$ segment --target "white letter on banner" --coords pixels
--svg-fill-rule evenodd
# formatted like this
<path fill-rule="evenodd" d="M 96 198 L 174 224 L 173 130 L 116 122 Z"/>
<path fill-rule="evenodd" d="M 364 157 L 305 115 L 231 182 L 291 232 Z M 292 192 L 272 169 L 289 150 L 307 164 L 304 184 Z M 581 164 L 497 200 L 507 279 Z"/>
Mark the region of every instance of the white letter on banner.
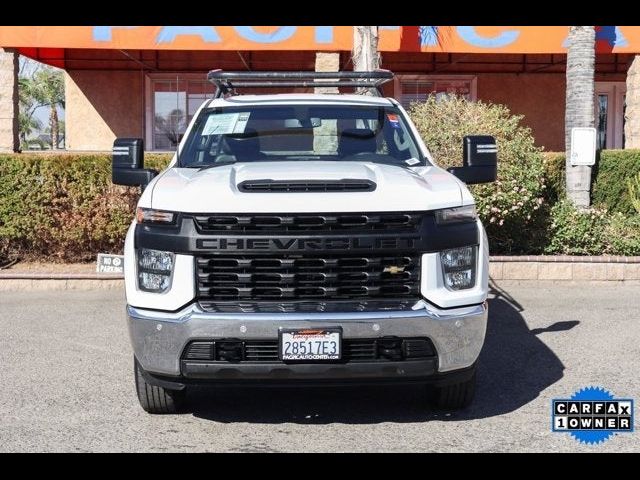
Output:
<path fill-rule="evenodd" d="M 474 46 L 484 48 L 499 48 L 504 47 L 516 41 L 520 34 L 520 32 L 516 30 L 507 30 L 493 37 L 484 37 L 477 34 L 475 26 L 456 26 L 457 32 L 463 40 Z"/>
<path fill-rule="evenodd" d="M 94 26 L 92 32 L 92 37 L 94 41 L 112 41 L 112 28 L 118 28 L 129 29 L 138 28 L 138 26 Z"/>

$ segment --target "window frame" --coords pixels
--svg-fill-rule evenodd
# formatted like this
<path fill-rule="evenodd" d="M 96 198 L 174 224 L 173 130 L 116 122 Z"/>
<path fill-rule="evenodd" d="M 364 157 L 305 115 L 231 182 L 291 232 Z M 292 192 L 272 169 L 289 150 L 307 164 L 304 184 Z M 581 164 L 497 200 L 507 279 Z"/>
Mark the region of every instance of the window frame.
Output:
<path fill-rule="evenodd" d="M 460 75 L 454 74 L 450 75 L 436 74 L 396 74 L 394 80 L 394 96 L 398 102 L 402 105 L 402 97 L 403 93 L 402 88 L 402 82 L 412 81 L 416 82 L 420 81 L 423 82 L 454 81 L 470 81 L 470 93 L 469 93 L 471 101 L 477 101 L 477 75 Z M 409 105 L 405 106 L 402 106 L 408 109 Z"/>
<path fill-rule="evenodd" d="M 154 91 L 154 83 L 157 81 L 176 81 L 176 80 L 189 82 L 194 80 L 199 81 L 203 81 L 205 73 L 175 71 L 177 72 L 147 73 L 145 77 L 144 114 L 145 118 L 144 138 L 145 142 L 146 150 L 156 152 L 174 152 L 176 149 L 156 149 L 154 143 L 154 118 L 155 114 Z M 213 98 L 213 92 L 216 88 L 211 84 L 212 91 L 211 96 L 206 96 L 205 100 Z M 187 93 L 186 106 L 188 111 L 188 95 Z M 206 80 L 202 83 L 208 83 Z"/>

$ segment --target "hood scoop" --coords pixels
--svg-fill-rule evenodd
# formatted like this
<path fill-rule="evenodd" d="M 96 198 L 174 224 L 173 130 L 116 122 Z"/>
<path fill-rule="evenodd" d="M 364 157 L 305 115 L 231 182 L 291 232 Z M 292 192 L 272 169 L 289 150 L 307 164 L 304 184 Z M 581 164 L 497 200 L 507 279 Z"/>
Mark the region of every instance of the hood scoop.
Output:
<path fill-rule="evenodd" d="M 370 192 L 375 190 L 377 185 L 374 181 L 360 179 L 320 180 L 281 180 L 261 179 L 259 180 L 247 180 L 242 182 L 237 185 L 239 191 L 246 193 L 265 193 L 296 192 Z"/>

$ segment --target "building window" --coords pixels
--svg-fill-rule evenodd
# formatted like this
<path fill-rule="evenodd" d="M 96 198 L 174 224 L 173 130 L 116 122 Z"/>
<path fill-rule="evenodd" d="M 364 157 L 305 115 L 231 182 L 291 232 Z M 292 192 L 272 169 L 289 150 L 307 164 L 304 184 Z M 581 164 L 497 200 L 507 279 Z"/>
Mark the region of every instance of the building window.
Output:
<path fill-rule="evenodd" d="M 600 150 L 607 148 L 607 130 L 608 108 L 608 95 L 604 94 L 599 94 L 601 95 L 597 95 L 597 103 L 596 108 L 598 115 L 596 119 L 597 129 L 597 148 Z"/>
<path fill-rule="evenodd" d="M 199 107 L 205 100 L 213 95 L 214 87 L 211 83 L 203 79 L 204 74 L 175 74 L 171 75 L 150 76 L 148 102 L 148 111 L 147 144 L 151 146 L 151 150 L 174 150 L 184 134 L 188 124 Z"/>
<path fill-rule="evenodd" d="M 429 95 L 435 95 L 437 100 L 443 98 L 449 95 L 456 95 L 463 96 L 469 100 L 476 101 L 476 77 L 467 75 L 442 76 L 436 75 L 397 75 L 395 87 L 396 97 L 403 107 L 408 108 L 412 102 L 424 102 Z"/>

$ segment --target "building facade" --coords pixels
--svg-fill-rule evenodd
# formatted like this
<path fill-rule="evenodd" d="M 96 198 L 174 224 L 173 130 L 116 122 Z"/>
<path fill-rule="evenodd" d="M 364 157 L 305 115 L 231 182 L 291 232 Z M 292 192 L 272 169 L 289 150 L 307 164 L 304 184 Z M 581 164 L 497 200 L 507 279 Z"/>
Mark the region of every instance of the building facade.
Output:
<path fill-rule="evenodd" d="M 208 70 L 350 70 L 353 35 L 351 26 L 296 26 L 262 27 L 240 26 L 108 26 L 48 27 L 0 27 L 0 150 L 16 149 L 17 121 L 17 55 L 21 54 L 65 70 L 66 106 L 66 148 L 78 151 L 108 151 L 117 136 L 143 137 L 147 150 L 171 150 L 199 105 L 213 94 L 214 86 L 205 80 Z M 432 94 L 440 96 L 456 93 L 472 99 L 507 105 L 513 113 L 524 115 L 524 123 L 532 128 L 537 144 L 550 151 L 564 151 L 564 124 L 566 45 L 568 27 L 484 26 L 380 26 L 379 30 L 382 67 L 396 73 L 396 81 L 385 88 L 385 93 L 396 98 L 404 105 Z M 600 26 L 596 28 L 595 114 L 599 148 L 624 148 L 624 112 L 627 70 L 636 53 L 640 53 L 640 27 Z"/>

